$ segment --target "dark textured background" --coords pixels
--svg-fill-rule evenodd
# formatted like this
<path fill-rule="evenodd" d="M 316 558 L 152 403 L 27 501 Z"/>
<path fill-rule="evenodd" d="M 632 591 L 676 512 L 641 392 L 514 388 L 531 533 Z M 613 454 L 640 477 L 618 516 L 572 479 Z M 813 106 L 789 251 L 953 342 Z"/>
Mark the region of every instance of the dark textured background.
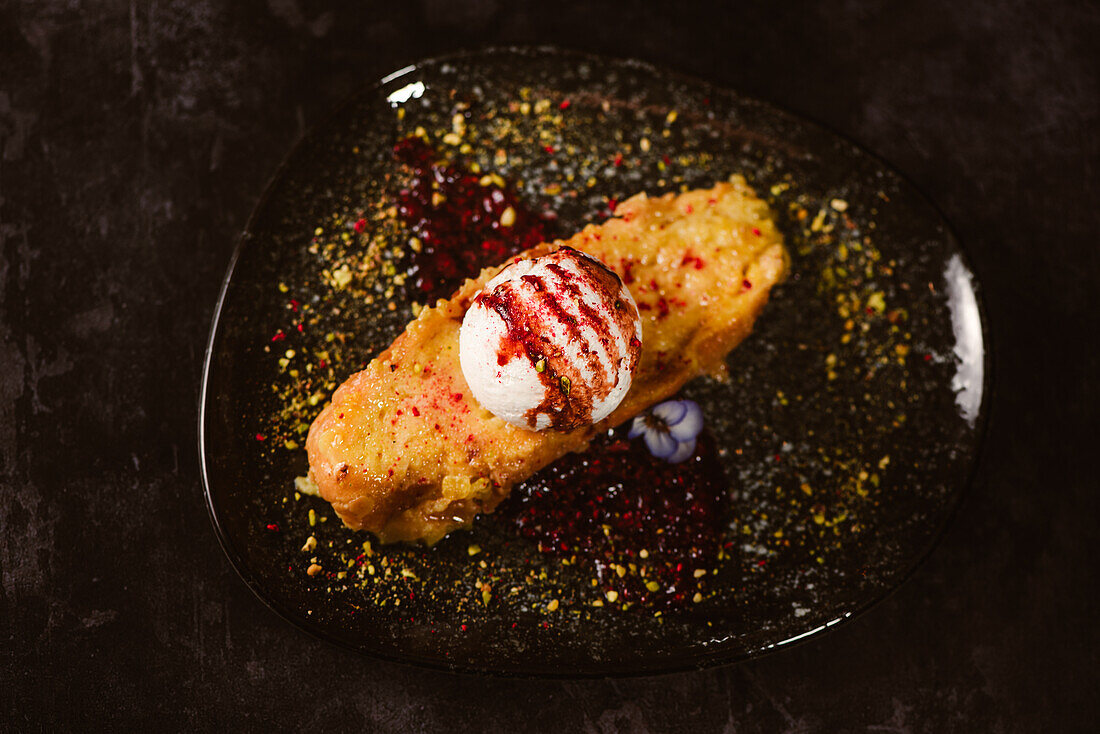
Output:
<path fill-rule="evenodd" d="M 1025 2 L 627 3 L 406 0 L 395 4 L 327 0 L 0 0 L 0 666 L 0 730 L 79 728 L 243 729 L 353 726 L 372 731 L 861 731 L 898 732 L 1088 730 L 1097 722 L 1097 482 L 1090 466 L 1098 430 L 1095 282 L 1100 279 L 1100 101 L 1100 9 L 1092 2 Z M 824 122 L 893 162 L 946 212 L 971 254 L 984 289 L 996 352 L 994 413 L 976 482 L 942 544 L 909 582 L 872 611 L 821 639 L 750 663 L 704 672 L 626 681 L 546 682 L 456 676 L 373 662 L 310 639 L 267 611 L 235 575 L 216 543 L 202 499 L 194 437 L 202 353 L 214 302 L 236 235 L 277 163 L 300 134 L 350 91 L 418 57 L 464 47 L 507 43 L 551 43 L 656 62 L 718 82 Z"/>

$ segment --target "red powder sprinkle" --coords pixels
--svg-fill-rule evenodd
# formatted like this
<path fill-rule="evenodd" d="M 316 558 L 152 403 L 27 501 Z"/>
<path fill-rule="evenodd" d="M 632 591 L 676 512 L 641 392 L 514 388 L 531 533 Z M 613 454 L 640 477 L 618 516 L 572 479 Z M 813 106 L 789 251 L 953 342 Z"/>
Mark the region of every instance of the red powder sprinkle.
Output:
<path fill-rule="evenodd" d="M 461 401 L 463 397 L 463 393 L 459 392 L 458 392 L 451 394 L 451 399 L 456 402 Z"/>
<path fill-rule="evenodd" d="M 925 354 L 923 358 L 925 360 L 924 361 L 928 362 L 932 360 L 932 354 Z"/>
<path fill-rule="evenodd" d="M 633 262 L 623 258 L 621 265 L 623 273 L 622 278 L 623 282 L 628 285 L 634 283 L 634 277 L 632 272 Z"/>
<path fill-rule="evenodd" d="M 544 148 L 545 152 L 551 155 L 555 154 L 555 150 L 552 146 L 548 145 L 547 144 Z"/>
<path fill-rule="evenodd" d="M 662 318 L 666 317 L 669 313 L 669 305 L 667 301 L 664 297 L 661 297 L 657 304 L 659 314 L 658 318 Z"/>
<path fill-rule="evenodd" d="M 266 439 L 265 438 L 261 433 L 257 433 L 255 436 L 255 440 L 259 441 L 263 441 Z"/>
<path fill-rule="evenodd" d="M 751 290 L 752 286 L 752 282 L 745 278 L 742 282 L 742 288 L 745 290 Z"/>
<path fill-rule="evenodd" d="M 279 532 L 279 528 L 278 524 L 274 523 L 270 523 L 266 525 L 267 530 L 275 532 Z"/>
<path fill-rule="evenodd" d="M 617 153 L 613 161 L 613 165 L 617 167 L 622 165 L 623 158 L 622 153 Z"/>
<path fill-rule="evenodd" d="M 685 208 L 685 214 L 692 214 L 693 212 L 693 206 L 689 203 Z"/>
<path fill-rule="evenodd" d="M 465 632 L 467 630 L 467 626 L 466 624 L 462 624 L 461 626 L 460 624 L 460 629 Z"/>
<path fill-rule="evenodd" d="M 758 228 L 754 228 L 753 227 L 752 232 L 755 236 L 760 236 L 762 231 Z"/>
<path fill-rule="evenodd" d="M 665 164 L 666 166 L 671 164 L 670 157 L 666 154 L 662 156 L 662 160 Z"/>
<path fill-rule="evenodd" d="M 301 323 L 300 322 L 297 326 L 297 330 L 300 332 L 304 332 L 304 325 Z"/>
<path fill-rule="evenodd" d="M 326 360 L 321 359 L 323 360 L 319 360 L 318 367 L 323 369 L 323 368 L 327 367 L 327 363 Z"/>
<path fill-rule="evenodd" d="M 695 255 L 689 250 L 682 259 L 681 263 L 681 267 L 692 265 L 696 269 L 701 269 L 706 265 L 703 259 Z M 678 282 L 675 287 L 681 287 Z"/>
<path fill-rule="evenodd" d="M 567 109 L 570 105 L 571 104 L 570 100 L 566 99 L 561 102 L 559 106 L 561 110 L 563 110 Z"/>
<path fill-rule="evenodd" d="M 276 342 L 285 339 L 285 335 L 281 329 L 271 339 L 272 342 Z"/>
<path fill-rule="evenodd" d="M 366 219 L 360 218 L 354 225 L 354 230 L 358 233 L 362 233 L 366 229 L 367 223 Z"/>
<path fill-rule="evenodd" d="M 414 416 L 415 417 L 419 417 L 420 413 L 418 409 L 414 405 L 411 409 Z"/>
<path fill-rule="evenodd" d="M 341 412 L 338 416 L 339 419 L 343 419 L 344 418 L 344 414 L 342 413 Z"/>
<path fill-rule="evenodd" d="M 615 198 L 611 198 L 608 202 L 608 206 L 609 210 L 613 213 L 616 209 L 619 201 Z"/>
<path fill-rule="evenodd" d="M 300 303 L 295 299 L 291 299 L 290 302 L 293 311 L 298 312 Z"/>

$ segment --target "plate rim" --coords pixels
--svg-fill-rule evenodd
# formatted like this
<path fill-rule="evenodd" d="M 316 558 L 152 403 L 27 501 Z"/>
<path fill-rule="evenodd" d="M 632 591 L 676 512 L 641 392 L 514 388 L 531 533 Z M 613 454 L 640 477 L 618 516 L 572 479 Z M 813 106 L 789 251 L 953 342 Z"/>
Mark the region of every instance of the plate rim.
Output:
<path fill-rule="evenodd" d="M 216 300 L 205 348 L 198 401 L 197 434 L 199 468 L 206 508 L 218 543 L 237 575 L 264 605 L 296 629 L 335 646 L 374 659 L 410 667 L 491 677 L 541 679 L 582 679 L 651 677 L 714 668 L 757 659 L 813 641 L 861 616 L 893 595 L 912 578 L 942 541 L 983 466 L 995 387 L 992 332 L 982 287 L 969 252 L 941 208 L 908 175 L 856 141 L 812 117 L 796 113 L 759 97 L 747 96 L 728 86 L 637 58 L 596 54 L 588 51 L 553 45 L 493 45 L 423 58 L 355 88 L 295 140 L 268 179 L 234 245 Z M 969 275 L 980 321 L 983 351 L 982 395 L 975 423 L 974 457 L 965 478 L 953 490 L 941 520 L 924 547 L 881 593 L 874 594 L 836 619 L 782 641 L 751 650 L 734 650 L 718 645 L 713 652 L 706 649 L 655 658 L 655 664 L 618 662 L 604 670 L 563 671 L 533 667 L 509 668 L 449 663 L 440 658 L 415 655 L 399 655 L 360 646 L 335 636 L 277 601 L 247 564 L 218 518 L 208 465 L 206 429 L 213 355 L 225 300 L 242 251 L 251 238 L 257 216 L 270 199 L 290 164 L 309 138 L 371 92 L 425 68 L 482 57 L 507 55 L 529 58 L 548 57 L 651 72 L 688 86 L 708 88 L 801 124 L 814 127 L 847 144 L 888 171 L 932 211 Z"/>

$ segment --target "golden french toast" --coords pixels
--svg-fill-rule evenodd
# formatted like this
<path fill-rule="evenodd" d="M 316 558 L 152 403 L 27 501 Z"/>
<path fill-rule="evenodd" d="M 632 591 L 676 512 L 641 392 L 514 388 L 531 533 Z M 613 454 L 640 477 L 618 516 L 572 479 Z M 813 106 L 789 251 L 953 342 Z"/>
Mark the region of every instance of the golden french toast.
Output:
<path fill-rule="evenodd" d="M 613 218 L 600 225 L 589 225 L 569 240 L 540 244 L 517 257 L 536 258 L 566 245 L 598 258 L 621 277 L 637 303 L 642 323 L 642 354 L 630 390 L 618 408 L 602 422 L 566 432 L 528 430 L 507 423 L 482 408 L 473 397 L 459 366 L 459 328 L 472 300 L 504 265 L 485 269 L 448 299 L 422 311 L 388 349 L 341 385 L 310 428 L 307 443 L 310 473 L 320 492 L 350 528 L 372 531 L 384 542 L 419 539 L 432 544 L 453 530 L 469 525 L 477 513 L 492 511 L 514 486 L 564 454 L 585 449 L 592 437 L 677 392 L 686 381 L 705 373 L 724 376 L 726 355 L 748 335 L 772 288 L 786 274 L 787 254 L 769 208 L 738 175 L 709 189 L 650 199 L 643 192 L 620 204 Z"/>

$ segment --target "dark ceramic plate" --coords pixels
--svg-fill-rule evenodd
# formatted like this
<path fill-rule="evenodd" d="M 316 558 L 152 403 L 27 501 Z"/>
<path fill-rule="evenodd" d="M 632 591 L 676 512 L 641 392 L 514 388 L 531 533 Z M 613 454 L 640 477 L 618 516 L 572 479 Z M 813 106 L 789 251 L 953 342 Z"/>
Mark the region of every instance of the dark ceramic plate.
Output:
<path fill-rule="evenodd" d="M 809 638 L 866 609 L 902 582 L 937 541 L 973 468 L 981 432 L 989 367 L 977 286 L 958 244 L 936 209 L 882 162 L 826 130 L 754 100 L 648 66 L 549 50 L 499 50 L 431 61 L 396 72 L 353 99 L 297 146 L 271 183 L 234 255 L 211 331 L 203 390 L 200 441 L 207 497 L 219 540 L 247 584 L 276 612 L 319 637 L 382 658 L 443 668 L 537 675 L 623 675 L 702 667 L 751 657 Z M 410 233 L 390 207 L 404 181 L 392 148 L 418 128 L 453 165 L 501 175 L 527 210 L 557 213 L 551 232 L 565 235 L 605 216 L 615 202 L 643 189 L 651 194 L 701 186 L 740 172 L 772 206 L 792 254 L 792 276 L 776 292 L 753 334 L 729 358 L 731 381 L 696 380 L 683 391 L 705 407 L 707 460 L 718 466 L 720 515 L 711 556 L 696 557 L 673 593 L 634 594 L 658 562 L 620 538 L 621 565 L 547 553 L 519 530 L 531 489 L 522 487 L 495 513 L 432 547 L 377 547 L 366 534 L 347 531 L 322 500 L 296 491 L 294 479 L 306 472 L 303 432 L 336 385 L 388 344 L 424 299 L 416 276 L 436 266 L 410 245 Z M 628 480 L 606 490 L 615 494 L 653 491 Z"/>

